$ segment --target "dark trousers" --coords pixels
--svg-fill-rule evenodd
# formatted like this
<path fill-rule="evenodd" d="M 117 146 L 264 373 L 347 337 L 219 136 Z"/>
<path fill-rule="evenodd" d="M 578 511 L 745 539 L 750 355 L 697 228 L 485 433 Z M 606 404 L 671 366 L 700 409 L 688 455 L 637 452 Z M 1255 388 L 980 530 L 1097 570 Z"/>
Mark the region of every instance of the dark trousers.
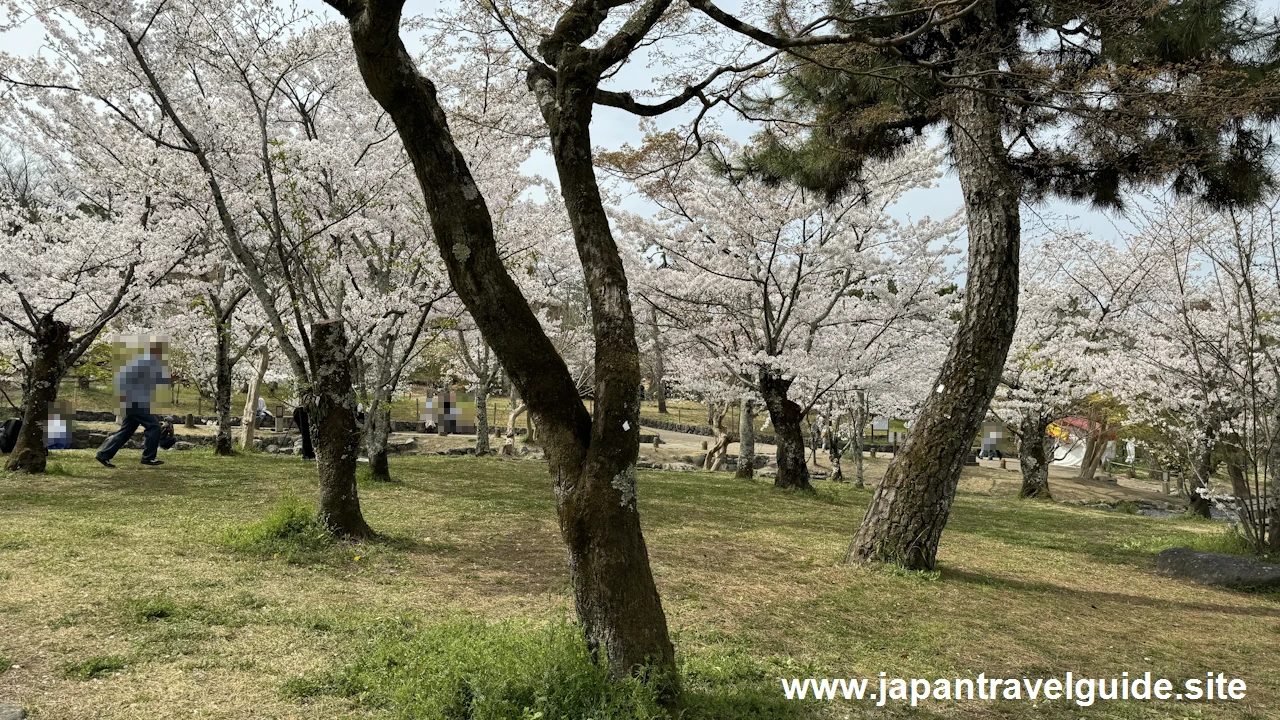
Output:
<path fill-rule="evenodd" d="M 302 457 L 305 459 L 315 459 L 315 455 L 312 442 L 307 411 L 301 407 L 297 407 L 293 412 L 293 419 L 300 432 L 302 441 Z"/>
<path fill-rule="evenodd" d="M 140 425 L 144 428 L 144 448 L 141 461 L 148 462 L 156 459 L 161 433 L 161 424 L 158 418 L 148 410 L 139 408 L 127 409 L 119 430 L 108 437 L 96 454 L 97 459 L 110 461 L 115 455 L 129 440 Z"/>

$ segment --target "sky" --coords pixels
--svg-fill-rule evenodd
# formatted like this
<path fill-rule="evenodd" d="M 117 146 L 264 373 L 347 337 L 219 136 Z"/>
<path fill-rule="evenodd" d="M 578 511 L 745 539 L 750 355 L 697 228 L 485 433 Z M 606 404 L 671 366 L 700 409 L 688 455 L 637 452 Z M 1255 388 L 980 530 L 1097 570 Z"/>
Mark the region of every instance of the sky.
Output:
<path fill-rule="evenodd" d="M 1112 212 L 1101 212 L 1086 206 L 1059 200 L 1053 200 L 1037 205 L 1023 205 L 1024 228 L 1031 228 L 1041 216 L 1059 224 L 1068 223 L 1072 229 L 1086 231 L 1114 241 L 1134 227 L 1122 216 Z M 950 215 L 962 206 L 962 195 L 954 172 L 947 170 L 935 187 L 910 191 L 890 212 L 901 219 L 917 219 L 927 216 L 938 218 Z M 639 120 L 623 111 L 607 107 L 598 107 L 592 125 L 593 140 L 597 147 L 614 151 L 625 144 L 638 145 L 642 138 Z M 37 53 L 44 39 L 39 28 L 34 22 L 28 22 L 15 29 L 0 33 L 0 47 L 13 54 Z M 640 90 L 652 87 L 652 70 L 646 57 L 637 57 L 612 80 L 610 86 L 619 89 Z M 747 143 L 757 127 L 736 117 L 721 115 L 718 120 L 724 133 L 739 143 Z M 554 165 L 548 153 L 540 152 L 523 167 L 526 172 L 542 175 L 555 181 Z M 308 9 L 327 19 L 338 21 L 340 16 L 320 0 L 297 0 L 299 7 Z M 439 0 L 408 0 L 405 15 L 430 14 L 440 5 Z M 649 202 L 633 194 L 623 197 L 622 204 L 625 209 L 645 215 L 651 214 L 654 208 Z M 406 35 L 405 40 L 411 52 L 422 49 L 421 39 Z M 681 120 L 680 113 L 659 119 L 661 127 L 670 127 Z M 730 12 L 738 9 L 744 0 L 723 0 L 719 4 Z M 1266 9 L 1277 4 L 1277 0 L 1269 0 L 1261 5 Z M 934 134 L 929 140 L 940 143 L 940 135 Z"/>

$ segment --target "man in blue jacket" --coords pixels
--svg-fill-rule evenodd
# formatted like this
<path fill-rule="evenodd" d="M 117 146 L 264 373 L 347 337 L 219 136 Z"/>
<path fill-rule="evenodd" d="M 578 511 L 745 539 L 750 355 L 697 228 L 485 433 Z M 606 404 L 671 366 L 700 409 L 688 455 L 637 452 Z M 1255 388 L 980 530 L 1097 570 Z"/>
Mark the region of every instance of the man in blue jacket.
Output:
<path fill-rule="evenodd" d="M 114 456 L 128 441 L 140 425 L 144 428 L 144 448 L 141 461 L 145 466 L 158 466 L 164 463 L 156 458 L 161 436 L 161 422 L 151 411 L 151 405 L 157 385 L 173 383 L 164 361 L 168 345 L 163 340 L 152 338 L 147 351 L 129 361 L 116 373 L 115 384 L 124 414 L 119 430 L 110 436 L 96 453 L 96 459 L 103 465 L 110 468 L 116 467 L 111 461 Z"/>

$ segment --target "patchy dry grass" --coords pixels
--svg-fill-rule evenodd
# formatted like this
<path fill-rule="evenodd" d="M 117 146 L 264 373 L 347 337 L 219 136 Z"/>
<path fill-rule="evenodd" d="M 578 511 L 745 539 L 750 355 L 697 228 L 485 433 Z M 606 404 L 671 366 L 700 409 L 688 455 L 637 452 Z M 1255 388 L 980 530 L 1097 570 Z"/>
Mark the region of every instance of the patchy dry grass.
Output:
<path fill-rule="evenodd" d="M 481 692 L 491 717 L 569 717 L 589 699 L 598 717 L 634 717 L 644 698 L 605 697 L 587 670 L 571 629 L 572 603 L 548 477 L 540 463 L 452 457 L 394 458 L 395 484 L 360 486 L 366 517 L 384 537 L 359 545 L 315 539 L 306 525 L 315 469 L 299 459 L 256 455 L 225 459 L 195 451 L 168 454 L 164 468 L 101 469 L 86 451 L 59 453 L 62 476 L 0 476 L 0 665 L 20 665 L 0 674 L 0 701 L 18 702 L 38 719 L 211 717 L 218 718 L 430 718 L 479 705 L 467 699 Z M 1153 575 L 1153 552 L 1176 544 L 1231 550 L 1218 525 L 1183 519 L 1160 520 L 1067 505 L 1019 502 L 1003 492 L 960 493 L 940 556 L 940 572 L 916 573 L 842 566 L 839 561 L 871 491 L 823 483 L 817 497 L 777 492 L 766 481 L 738 481 L 725 474 L 641 473 L 641 506 L 651 558 L 677 644 L 694 717 L 1145 718 L 1270 718 L 1280 716 L 1280 597 L 1200 588 Z M 1100 677 L 1137 672 L 1178 679 L 1217 670 L 1249 681 L 1248 698 L 1235 704 L 1108 702 L 1083 711 L 1065 702 L 932 704 L 923 708 L 782 704 L 776 677 L 810 675 L 931 677 L 1060 675 L 1068 670 Z"/>

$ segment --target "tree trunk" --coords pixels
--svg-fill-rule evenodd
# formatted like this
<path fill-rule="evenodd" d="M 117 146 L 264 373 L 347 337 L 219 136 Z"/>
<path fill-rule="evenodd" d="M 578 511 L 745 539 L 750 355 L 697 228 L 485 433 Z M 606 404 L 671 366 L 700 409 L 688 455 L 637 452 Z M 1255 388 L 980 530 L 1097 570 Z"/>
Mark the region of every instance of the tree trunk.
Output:
<path fill-rule="evenodd" d="M 475 395 L 476 417 L 476 429 L 477 435 L 476 439 L 475 452 L 477 456 L 483 456 L 489 454 L 490 446 L 489 427 L 487 409 L 488 385 L 487 380 L 476 384 Z"/>
<path fill-rule="evenodd" d="M 855 488 L 865 488 L 865 482 L 863 448 L 865 440 L 865 430 L 868 420 L 868 400 L 864 391 L 858 390 L 857 395 L 858 408 L 855 417 L 855 425 L 852 443 L 855 461 L 856 477 Z"/>
<path fill-rule="evenodd" d="M 314 357 L 314 376 L 313 391 L 315 412 L 313 418 L 319 480 L 319 521 L 334 535 L 359 539 L 371 537 L 374 533 L 362 517 L 356 482 L 356 467 L 359 450 L 359 429 L 355 411 L 357 400 L 352 381 L 347 341 L 341 320 L 328 320 L 311 324 L 311 340 Z"/>
<path fill-rule="evenodd" d="M 743 399 L 740 406 L 739 421 L 739 457 L 736 478 L 754 478 L 755 452 L 755 412 L 754 403 L 748 399 Z"/>
<path fill-rule="evenodd" d="M 618 679 L 639 673 L 660 691 L 665 707 L 677 713 L 682 706 L 678 672 L 662 606 L 651 572 L 636 503 L 635 469 L 639 442 L 639 356 L 625 272 L 595 180 L 589 125 L 601 71 L 588 50 L 571 47 L 559 49 L 554 70 L 543 65 L 530 68 L 528 78 L 546 122 L 590 302 L 595 343 L 596 400 L 593 414 L 588 412 L 570 373 L 505 266 L 497 248 L 491 214 L 450 131 L 433 83 L 422 76 L 399 36 L 402 6 L 329 0 L 348 19 L 358 64 L 370 93 L 392 119 L 416 173 L 442 259 L 454 288 L 537 419 L 554 485 L 559 526 L 567 549 L 576 609 L 590 650 L 607 656 L 611 674 Z"/>
<path fill-rule="evenodd" d="M 47 427 L 49 407 L 56 400 L 60 383 L 65 372 L 70 345 L 70 326 L 45 314 L 35 326 L 36 335 L 31 344 L 32 358 L 25 383 L 23 421 L 16 444 L 10 454 L 5 466 L 7 471 L 40 474 L 45 472 L 47 460 Z"/>
<path fill-rule="evenodd" d="M 841 440 L 839 434 L 840 419 L 836 417 L 828 422 L 828 448 L 829 460 L 832 465 L 832 473 L 831 478 L 833 482 L 846 482 L 843 474 L 842 461 L 845 445 Z M 829 407 L 828 416 L 832 415 Z"/>
<path fill-rule="evenodd" d="M 1086 439 L 1086 445 L 1085 454 L 1078 475 L 1079 479 L 1087 481 L 1093 479 L 1100 464 L 1101 458 L 1105 451 L 1106 442 L 1105 435 L 1108 431 L 1107 423 L 1090 420 L 1092 427 L 1089 435 Z"/>
<path fill-rule="evenodd" d="M 1267 541 L 1267 548 L 1270 553 L 1280 554 L 1280 407 L 1273 409 L 1271 422 L 1273 433 L 1268 444 L 1267 456 L 1262 469 L 1267 473 L 1267 484 L 1257 490 L 1265 497 L 1260 499 L 1268 508 L 1266 515 Z"/>
<path fill-rule="evenodd" d="M 704 457 L 704 470 L 713 471 L 719 471 L 723 464 L 727 453 L 728 445 L 735 439 L 724 426 L 724 420 L 728 411 L 729 406 L 727 402 L 723 404 L 712 404 L 708 406 L 713 420 L 712 427 L 715 434 L 715 441 Z"/>
<path fill-rule="evenodd" d="M 774 484 L 776 488 L 789 489 L 812 490 L 806 459 L 806 450 L 802 428 L 802 411 L 798 404 L 788 398 L 787 393 L 792 381 L 784 379 L 774 371 L 761 373 L 759 381 L 759 389 L 769 413 L 777 441 L 776 458 L 778 469 Z"/>
<path fill-rule="evenodd" d="M 257 370 L 250 382 L 248 387 L 244 409 L 242 414 L 241 437 L 241 449 L 247 451 L 252 451 L 255 437 L 257 402 L 261 388 L 262 381 L 269 364 L 269 347 L 265 342 L 258 352 L 260 356 Z"/>
<path fill-rule="evenodd" d="M 365 434 L 365 444 L 370 466 L 371 479 L 380 482 L 392 482 L 389 471 L 388 452 L 387 448 L 392 426 L 391 415 L 391 393 L 389 388 L 381 387 L 375 390 L 372 404 L 367 413 L 366 420 L 367 430 Z"/>
<path fill-rule="evenodd" d="M 655 307 L 651 305 L 649 311 L 649 323 L 652 336 L 654 359 L 653 395 L 656 400 L 658 414 L 668 414 L 665 386 L 665 370 L 663 353 L 661 345 L 661 338 L 657 320 L 657 312 Z"/>
<path fill-rule="evenodd" d="M 636 462 L 638 457 L 640 408 L 637 390 L 641 379 L 638 349 L 624 266 L 617 249 L 596 181 L 589 129 L 599 77 L 588 50 L 563 51 L 554 79 L 531 67 L 528 81 L 550 130 L 552 149 L 590 300 L 595 340 L 596 396 L 586 452 L 565 444 L 564 428 L 553 427 L 544 409 L 538 409 L 527 391 L 541 433 L 545 424 L 548 456 L 553 458 L 561 530 L 568 547 L 577 609 L 593 653 L 607 653 L 611 673 L 620 679 L 647 667 L 650 681 L 659 685 L 669 710 L 682 707 L 679 675 L 661 601 L 652 576 L 636 503 Z M 566 472 L 582 457 L 576 472 Z"/>
<path fill-rule="evenodd" d="M 527 406 L 520 401 L 518 393 L 513 383 L 509 393 L 507 427 L 506 435 L 508 444 L 514 445 L 516 435 L 516 421 L 519 416 L 527 411 Z"/>
<path fill-rule="evenodd" d="M 1020 230 L 1019 186 L 1009 170 L 1003 137 L 1000 102 L 977 86 L 973 91 L 957 90 L 947 99 L 952 155 L 965 199 L 969 250 L 963 307 L 950 352 L 919 415 L 882 478 L 846 555 L 846 562 L 890 562 L 914 569 L 933 569 L 939 542 L 947 521 L 962 467 L 996 390 L 1014 332 L 1017 312 Z M 966 82 L 978 86 L 991 82 L 1001 38 L 983 37 L 973 43 L 971 59 L 960 70 L 973 75 Z M 973 22 L 994 25 L 993 4 L 979 7 Z"/>
<path fill-rule="evenodd" d="M 232 366 L 230 358 L 230 348 L 231 340 L 229 327 L 219 322 L 216 329 L 217 337 L 215 361 L 216 365 L 215 372 L 214 409 L 218 419 L 214 445 L 214 455 L 229 456 L 233 454 L 233 445 L 231 425 L 232 377 Z"/>
<path fill-rule="evenodd" d="M 821 444 L 822 430 L 821 423 L 816 420 L 810 422 L 807 435 L 810 460 L 815 466 L 819 466 L 817 454 Z"/>
<path fill-rule="evenodd" d="M 1022 484 L 1019 498 L 1052 499 L 1048 483 L 1049 456 L 1052 439 L 1045 433 L 1051 420 L 1041 416 L 1030 414 L 1023 418 L 1020 430 L 1022 438 L 1021 449 L 1019 461 L 1022 474 Z"/>
<path fill-rule="evenodd" d="M 1198 491 L 1207 487 L 1213 471 L 1212 455 L 1215 444 L 1207 441 L 1199 456 L 1195 459 L 1196 463 L 1191 481 L 1185 485 L 1186 496 L 1191 512 L 1205 519 L 1211 518 L 1212 502 Z"/>

